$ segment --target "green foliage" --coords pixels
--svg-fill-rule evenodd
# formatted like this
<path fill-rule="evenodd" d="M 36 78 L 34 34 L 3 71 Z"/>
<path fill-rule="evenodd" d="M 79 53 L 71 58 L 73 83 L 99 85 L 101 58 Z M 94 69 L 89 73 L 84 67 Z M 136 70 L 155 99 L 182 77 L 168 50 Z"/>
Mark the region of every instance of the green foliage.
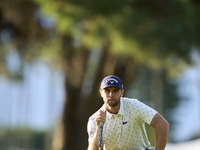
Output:
<path fill-rule="evenodd" d="M 110 48 L 112 52 L 129 56 L 131 56 L 140 63 L 146 63 L 147 66 L 155 68 L 159 68 L 163 66 L 170 70 L 177 66 L 184 66 L 188 63 L 190 63 L 190 56 L 191 46 L 199 46 L 200 31 L 197 29 L 200 23 L 198 17 L 200 13 L 199 7 L 195 5 L 188 0 L 182 1 L 170 1 L 163 4 L 150 1 L 149 2 L 136 0 L 116 1 L 108 1 L 104 0 L 100 1 L 93 1 L 89 0 L 85 1 L 77 0 L 61 0 L 57 1 L 49 0 L 36 0 L 40 7 L 43 13 L 52 18 L 56 23 L 57 31 L 62 34 L 68 34 L 77 39 L 79 44 L 87 46 L 89 49 L 93 49 L 97 47 L 102 47 L 105 43 L 110 42 Z M 174 68 L 171 74 L 175 74 Z"/>

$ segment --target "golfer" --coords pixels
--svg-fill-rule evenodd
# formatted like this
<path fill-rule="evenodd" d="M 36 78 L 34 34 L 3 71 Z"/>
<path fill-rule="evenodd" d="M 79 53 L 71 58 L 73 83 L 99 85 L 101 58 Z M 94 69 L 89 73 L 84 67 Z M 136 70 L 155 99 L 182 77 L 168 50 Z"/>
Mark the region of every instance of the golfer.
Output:
<path fill-rule="evenodd" d="M 102 122 L 104 123 L 103 129 L 102 144 L 101 150 L 147 150 L 151 148 L 151 143 L 149 142 L 147 134 L 145 128 L 145 122 L 155 128 L 155 133 L 156 143 L 155 150 L 164 150 L 167 143 L 168 135 L 169 124 L 157 111 L 153 109 L 136 99 L 133 99 L 122 97 L 124 92 L 123 86 L 121 80 L 116 76 L 111 75 L 104 78 L 101 83 L 100 93 L 102 98 L 103 98 L 104 104 L 99 110 L 90 117 L 88 122 L 87 129 L 89 137 L 89 143 L 88 150 L 97 150 L 99 149 L 98 145 L 98 141 L 99 123 Z"/>

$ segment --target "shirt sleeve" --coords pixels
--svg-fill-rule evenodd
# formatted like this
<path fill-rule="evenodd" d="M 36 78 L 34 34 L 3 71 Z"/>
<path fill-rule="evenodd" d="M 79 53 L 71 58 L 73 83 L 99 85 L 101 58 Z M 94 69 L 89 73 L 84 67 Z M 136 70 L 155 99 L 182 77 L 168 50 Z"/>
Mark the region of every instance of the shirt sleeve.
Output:
<path fill-rule="evenodd" d="M 157 112 L 157 111 L 143 103 L 137 100 L 137 103 L 140 114 L 139 112 L 140 115 L 139 115 L 142 122 L 144 122 L 150 125 L 151 122 L 153 118 Z"/>
<path fill-rule="evenodd" d="M 94 115 L 90 117 L 87 125 L 88 139 L 89 145 L 92 140 L 94 136 L 96 129 L 96 124 Z"/>

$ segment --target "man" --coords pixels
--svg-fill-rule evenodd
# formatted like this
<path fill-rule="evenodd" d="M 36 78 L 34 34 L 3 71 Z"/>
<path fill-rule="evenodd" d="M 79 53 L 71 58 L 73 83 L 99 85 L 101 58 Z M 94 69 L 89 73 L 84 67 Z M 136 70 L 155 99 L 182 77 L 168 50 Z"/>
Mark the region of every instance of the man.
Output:
<path fill-rule="evenodd" d="M 111 75 L 106 77 L 102 80 L 100 92 L 102 99 L 103 97 L 104 105 L 100 109 L 89 118 L 87 130 L 89 135 L 89 143 L 88 150 L 98 150 L 98 142 L 99 122 L 104 122 L 103 133 L 103 137 L 102 144 L 103 142 L 102 150 L 148 150 L 151 146 L 150 142 L 149 142 L 145 128 L 145 122 L 155 128 L 155 132 L 156 144 L 155 150 L 164 150 L 167 143 L 169 123 L 155 110 L 149 107 L 143 103 L 135 99 L 126 98 L 122 97 L 124 92 L 123 86 L 121 80 L 116 76 Z"/>

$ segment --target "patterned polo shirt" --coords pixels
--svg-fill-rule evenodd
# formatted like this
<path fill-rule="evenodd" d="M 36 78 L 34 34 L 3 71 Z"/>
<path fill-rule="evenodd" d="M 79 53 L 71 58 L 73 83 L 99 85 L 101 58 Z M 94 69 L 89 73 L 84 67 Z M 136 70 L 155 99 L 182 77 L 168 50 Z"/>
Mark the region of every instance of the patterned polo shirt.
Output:
<path fill-rule="evenodd" d="M 136 99 L 125 98 L 121 98 L 120 101 L 120 109 L 118 113 L 119 114 L 112 114 L 107 111 L 106 114 L 106 121 L 103 128 L 103 146 L 104 150 L 143 150 L 146 148 L 150 148 L 151 146 L 150 142 L 149 142 L 145 128 L 145 123 L 150 124 L 154 116 L 154 115 L 158 112 L 153 109 Z M 97 112 L 96 111 L 89 119 L 87 127 L 89 137 L 88 141 L 91 142 L 93 138 L 94 134 L 96 130 L 96 126 L 95 116 Z M 105 105 L 104 105 L 99 109 L 101 110 L 105 110 Z"/>

